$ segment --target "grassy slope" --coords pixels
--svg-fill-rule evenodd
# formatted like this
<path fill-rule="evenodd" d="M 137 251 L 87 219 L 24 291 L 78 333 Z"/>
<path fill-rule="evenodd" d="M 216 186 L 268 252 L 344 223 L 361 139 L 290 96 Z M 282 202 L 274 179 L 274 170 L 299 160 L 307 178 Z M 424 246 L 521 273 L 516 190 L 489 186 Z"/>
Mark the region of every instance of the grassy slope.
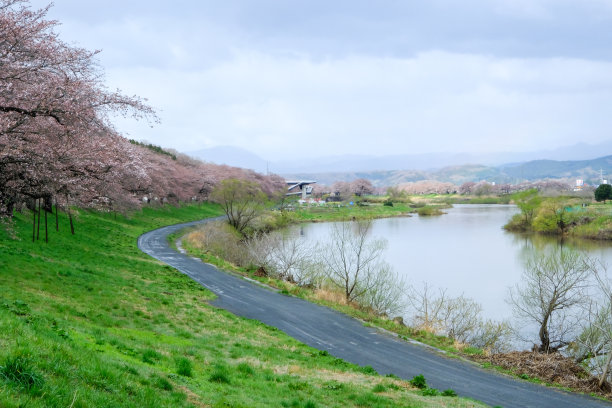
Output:
<path fill-rule="evenodd" d="M 303 407 L 326 406 L 403 406 L 422 407 L 445 406 L 482 406 L 471 402 L 454 398 L 422 397 L 400 380 L 379 377 L 363 369 L 321 353 L 255 321 L 246 320 L 209 306 L 207 302 L 213 295 L 183 275 L 141 253 L 136 246 L 136 238 L 143 232 L 159 226 L 218 214 L 220 209 L 210 206 L 192 206 L 179 209 L 147 209 L 128 218 L 81 211 L 76 224 L 76 237 L 69 234 L 65 217 L 60 217 L 60 233 L 50 232 L 50 244 L 40 241 L 32 243 L 30 218 L 18 215 L 15 228 L 19 241 L 10 239 L 0 228 L 0 407 L 58 407 L 157 406 L 288 406 Z"/>

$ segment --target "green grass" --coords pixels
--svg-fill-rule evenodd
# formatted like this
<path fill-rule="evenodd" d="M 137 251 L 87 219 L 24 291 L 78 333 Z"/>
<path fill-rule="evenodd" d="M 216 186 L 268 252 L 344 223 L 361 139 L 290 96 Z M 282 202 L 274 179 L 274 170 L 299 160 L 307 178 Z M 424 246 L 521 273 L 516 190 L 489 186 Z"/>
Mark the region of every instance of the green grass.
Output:
<path fill-rule="evenodd" d="M 326 206 L 316 207 L 299 207 L 291 213 L 292 221 L 296 223 L 303 222 L 312 222 L 339 221 L 355 219 L 387 218 L 397 216 L 404 216 L 414 211 L 405 203 L 394 203 L 394 207 L 385 206 L 381 204 L 371 203 L 364 205 L 351 205 L 336 203 L 330 203 Z"/>
<path fill-rule="evenodd" d="M 178 208 L 149 208 L 125 217 L 78 210 L 75 236 L 70 235 L 66 218 L 60 214 L 60 232 L 50 231 L 50 243 L 31 242 L 31 214 L 16 215 L 14 227 L 18 240 L 11 239 L 3 228 L 0 232 L 0 407 L 21 407 L 265 407 L 269 406 L 306 407 L 443 407 L 475 407 L 484 406 L 468 400 L 421 396 L 400 379 L 380 377 L 367 368 L 358 367 L 306 346 L 259 322 L 241 318 L 209 306 L 212 294 L 185 276 L 140 252 L 135 243 L 142 232 L 164 225 L 218 215 L 220 208 L 210 205 L 195 205 Z M 379 383 L 386 391 L 375 394 L 371 390 Z"/>

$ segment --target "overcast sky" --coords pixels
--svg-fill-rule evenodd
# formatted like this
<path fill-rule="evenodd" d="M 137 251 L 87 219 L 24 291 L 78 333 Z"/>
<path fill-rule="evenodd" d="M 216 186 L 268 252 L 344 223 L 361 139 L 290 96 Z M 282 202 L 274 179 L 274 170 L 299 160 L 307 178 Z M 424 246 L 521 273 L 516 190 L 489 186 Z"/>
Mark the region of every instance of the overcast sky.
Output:
<path fill-rule="evenodd" d="M 186 152 L 221 145 L 241 146 L 271 160 L 299 151 L 310 156 L 345 154 L 401 154 L 405 153 L 526 151 L 553 148 L 581 142 L 598 143 L 612 139 L 612 0 L 271 0 L 158 1 L 146 0 L 56 0 L 48 16 L 61 22 L 61 39 L 89 49 L 101 49 L 100 63 L 105 69 L 108 87 L 144 97 L 158 110 L 162 123 L 151 129 L 146 123 L 118 120 L 118 127 L 128 136 Z M 38 8 L 48 2 L 36 0 L 31 3 Z"/>

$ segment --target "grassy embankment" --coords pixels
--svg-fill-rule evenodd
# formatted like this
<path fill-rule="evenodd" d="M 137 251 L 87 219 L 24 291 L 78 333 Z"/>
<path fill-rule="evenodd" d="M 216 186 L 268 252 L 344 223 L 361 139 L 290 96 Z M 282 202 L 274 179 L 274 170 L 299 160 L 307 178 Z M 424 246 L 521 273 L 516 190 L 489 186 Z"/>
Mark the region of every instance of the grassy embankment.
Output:
<path fill-rule="evenodd" d="M 220 214 L 217 207 L 207 205 L 176 208 L 147 209 L 127 217 L 80 211 L 76 225 L 76 236 L 70 235 L 66 218 L 60 215 L 60 232 L 50 231 L 50 243 L 31 242 L 32 227 L 30 215 L 17 215 L 15 223 L 16 241 L 0 230 L 0 407 L 124 407 L 285 406 L 297 407 L 346 406 L 474 407 L 483 405 L 456 398 L 423 396 L 403 381 L 378 376 L 369 369 L 357 367 L 308 347 L 261 323 L 236 317 L 227 312 L 210 307 L 207 303 L 214 295 L 185 276 L 141 253 L 136 246 L 136 238 L 143 232 L 160 226 Z"/>

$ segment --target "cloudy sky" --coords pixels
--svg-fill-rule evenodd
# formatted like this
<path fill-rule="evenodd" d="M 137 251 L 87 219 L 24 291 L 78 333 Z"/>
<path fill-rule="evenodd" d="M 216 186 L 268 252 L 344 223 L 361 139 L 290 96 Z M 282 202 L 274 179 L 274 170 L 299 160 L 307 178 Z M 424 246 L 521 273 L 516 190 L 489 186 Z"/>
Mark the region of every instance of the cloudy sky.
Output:
<path fill-rule="evenodd" d="M 220 145 L 241 146 L 273 161 L 299 150 L 313 156 L 344 154 L 394 154 L 440 152 L 470 152 L 529 151 L 565 146 L 580 142 L 597 143 L 612 140 L 612 0 L 222 0 L 176 0 L 172 1 L 138 0 L 56 0 L 48 16 L 61 22 L 59 30 L 64 40 L 89 49 L 101 49 L 100 59 L 109 87 L 146 97 L 159 112 L 162 122 L 151 129 L 147 124 L 120 120 L 117 126 L 131 137 L 187 152 Z M 46 1 L 32 0 L 34 7 L 46 5 Z"/>

